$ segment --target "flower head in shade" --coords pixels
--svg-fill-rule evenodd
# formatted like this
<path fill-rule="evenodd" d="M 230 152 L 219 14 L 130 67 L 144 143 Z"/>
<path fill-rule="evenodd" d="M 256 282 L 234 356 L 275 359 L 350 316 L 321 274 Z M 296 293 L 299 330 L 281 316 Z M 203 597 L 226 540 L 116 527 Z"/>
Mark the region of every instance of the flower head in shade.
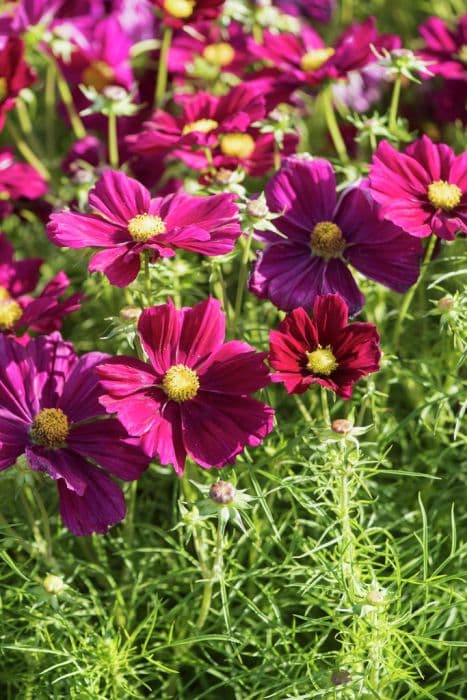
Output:
<path fill-rule="evenodd" d="M 30 330 L 39 333 L 47 333 L 60 328 L 63 316 L 73 312 L 79 309 L 82 293 L 76 293 L 61 301 L 60 298 L 70 286 L 70 282 L 65 273 L 60 272 L 46 284 L 40 293 L 31 297 L 39 282 L 39 269 L 43 261 L 38 258 L 31 258 L 18 261 L 14 259 L 14 253 L 13 248 L 4 235 L 0 233 L 0 333 L 14 333 L 19 331 Z"/>
<path fill-rule="evenodd" d="M 162 16 L 164 24 L 171 27 L 180 28 L 188 24 L 193 24 L 205 20 L 214 20 L 220 14 L 224 0 L 151 0 L 152 3 L 162 11 Z"/>
<path fill-rule="evenodd" d="M 269 384 L 269 373 L 264 363 L 265 353 L 260 353 L 242 341 L 225 341 L 225 318 L 218 301 L 211 298 L 192 307 L 178 310 L 170 303 L 143 310 L 137 327 L 150 363 L 145 363 L 130 357 L 115 357 L 100 365 L 98 371 L 104 391 L 101 401 L 110 413 L 115 413 L 131 435 L 142 436 L 142 445 L 150 456 L 156 456 L 163 465 L 172 464 L 178 474 L 183 473 L 187 454 L 203 468 L 222 467 L 233 462 L 246 446 L 258 446 L 272 429 L 274 410 L 250 395 Z"/>
<path fill-rule="evenodd" d="M 457 232 L 467 233 L 467 152 L 457 156 L 446 144 L 434 144 L 427 136 L 423 136 L 411 144 L 401 153 L 397 151 L 386 141 L 381 142 L 373 157 L 373 164 L 370 171 L 370 185 L 372 195 L 381 206 L 384 217 L 399 226 L 412 236 L 419 238 L 429 236 L 431 231 L 444 240 L 453 240 Z"/>
<path fill-rule="evenodd" d="M 32 84 L 35 80 L 35 74 L 29 67 L 24 60 L 24 44 L 22 40 L 16 36 L 8 37 L 6 42 L 0 50 L 0 129 L 2 129 L 6 118 L 6 112 L 14 107 L 16 97 L 22 89 Z"/>
<path fill-rule="evenodd" d="M 308 17 L 323 23 L 329 22 L 335 7 L 335 0 L 276 0 L 275 4 L 285 13 L 290 15 Z"/>
<path fill-rule="evenodd" d="M 348 308 L 343 299 L 337 293 L 317 297 L 314 302 L 312 319 L 303 308 L 298 308 L 293 311 L 279 324 L 278 329 L 270 331 L 270 348 L 269 361 L 275 372 L 271 379 L 276 382 L 283 382 L 288 393 L 303 393 L 313 384 L 318 384 L 333 391 L 344 399 L 349 399 L 352 394 L 353 385 L 362 377 L 378 370 L 381 354 L 379 346 L 379 336 L 374 324 L 359 322 L 348 324 Z"/>
<path fill-rule="evenodd" d="M 15 161 L 13 150 L 9 148 L 0 148 L 0 218 L 4 218 L 13 212 L 17 200 L 34 200 L 39 198 L 47 192 L 48 187 L 46 182 L 42 176 L 29 164 Z"/>
<path fill-rule="evenodd" d="M 112 284 L 122 287 L 131 283 L 136 277 L 140 269 L 140 253 L 145 249 L 151 253 L 153 261 L 161 257 L 173 257 L 177 247 L 211 256 L 230 253 L 241 232 L 238 217 L 238 211 L 233 195 L 223 194 L 206 197 L 195 197 L 181 192 L 163 197 L 151 199 L 149 191 L 138 182 L 120 172 L 109 170 L 104 173 L 89 195 L 89 203 L 94 213 L 88 214 L 65 212 L 53 214 L 47 227 L 47 235 L 56 245 L 74 248 L 93 247 L 104 248 L 91 259 L 89 270 L 103 272 Z"/>
<path fill-rule="evenodd" d="M 408 236 L 399 228 L 381 219 L 367 189 L 363 187 L 353 187 L 337 198 L 335 175 L 331 164 L 324 159 L 308 160 L 298 157 L 287 158 L 281 169 L 268 183 L 265 190 L 267 203 L 270 211 L 283 214 L 273 221 L 281 235 L 271 232 L 257 232 L 268 244 L 259 255 L 250 279 L 249 289 L 258 296 L 270 299 L 278 308 L 288 311 L 298 307 L 312 308 L 316 295 L 338 292 L 347 303 L 351 315 L 355 314 L 363 307 L 364 299 L 348 267 L 348 263 L 364 275 L 398 292 L 406 291 L 417 279 L 422 251 L 420 243 Z"/>
<path fill-rule="evenodd" d="M 99 398 L 101 393 L 94 367 L 107 356 L 94 352 L 77 357 L 71 344 L 63 341 L 58 332 L 32 340 L 24 347 L 6 336 L 0 336 L 0 470 L 14 465 L 17 459 L 24 454 L 31 469 L 42 472 L 57 481 L 61 516 L 65 526 L 78 535 L 107 532 L 108 527 L 119 522 L 126 515 L 123 493 L 107 472 L 123 480 L 133 480 L 138 478 L 149 462 L 134 440 L 130 439 L 116 419 L 103 419 Z"/>
<path fill-rule="evenodd" d="M 457 27 L 452 31 L 440 18 L 432 16 L 420 26 L 419 30 L 427 47 L 418 52 L 423 59 L 430 62 L 428 66 L 430 73 L 452 79 L 460 79 L 467 80 L 467 13 L 459 21 Z"/>

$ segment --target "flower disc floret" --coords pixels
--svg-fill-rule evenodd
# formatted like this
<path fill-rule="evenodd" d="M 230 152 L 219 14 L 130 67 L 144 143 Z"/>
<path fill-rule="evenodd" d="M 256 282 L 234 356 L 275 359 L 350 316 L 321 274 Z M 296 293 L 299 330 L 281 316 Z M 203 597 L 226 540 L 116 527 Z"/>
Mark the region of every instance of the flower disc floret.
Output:
<path fill-rule="evenodd" d="M 183 364 L 179 364 L 171 367 L 165 374 L 162 381 L 162 387 L 168 398 L 173 401 L 180 403 L 192 399 L 197 395 L 200 385 L 198 376 L 195 371 Z"/>
<path fill-rule="evenodd" d="M 306 367 L 314 374 L 329 376 L 338 368 L 338 364 L 336 358 L 331 349 L 330 346 L 323 348 L 320 345 L 316 350 L 306 353 L 307 361 Z"/>
<path fill-rule="evenodd" d="M 69 434 L 70 427 L 68 419 L 65 413 L 59 408 L 44 408 L 36 416 L 32 424 L 30 432 L 31 437 L 34 443 L 43 447 L 50 449 L 57 449 L 63 447 Z"/>
<path fill-rule="evenodd" d="M 333 222 L 329 221 L 323 221 L 316 224 L 311 235 L 311 245 L 314 254 L 326 258 L 336 257 L 345 248 L 346 242 L 339 226 Z"/>
<path fill-rule="evenodd" d="M 99 93 L 106 87 L 112 84 L 115 80 L 114 71 L 105 61 L 98 60 L 90 63 L 84 70 L 82 76 L 82 81 L 86 86 L 95 88 Z"/>
<path fill-rule="evenodd" d="M 19 303 L 5 295 L 6 290 L 0 287 L 0 330 L 7 330 L 12 328 L 16 322 L 20 320 L 23 314 L 23 310 L 19 304 Z"/>
<path fill-rule="evenodd" d="M 179 19 L 185 19 L 191 16 L 193 13 L 195 5 L 195 0 L 164 0 L 163 6 L 166 12 L 175 17 Z"/>
<path fill-rule="evenodd" d="M 5 77 L 0 77 L 0 103 L 4 101 L 8 94 L 8 85 L 7 81 Z"/>
<path fill-rule="evenodd" d="M 182 135 L 186 135 L 193 132 L 197 131 L 203 133 L 208 133 L 216 129 L 219 125 L 217 121 L 213 119 L 208 118 L 204 119 L 200 119 L 193 122 L 189 123 L 184 126 L 182 131 Z"/>
<path fill-rule="evenodd" d="M 203 57 L 211 64 L 222 67 L 231 63 L 235 56 L 235 50 L 228 42 L 220 42 L 218 43 L 210 44 L 205 47 L 203 51 Z"/>
<path fill-rule="evenodd" d="M 242 133 L 228 133 L 221 136 L 220 143 L 220 149 L 223 155 L 242 159 L 246 159 L 251 156 L 255 148 L 255 143 L 253 138 L 250 134 Z"/>
<path fill-rule="evenodd" d="M 149 214 L 140 214 L 130 219 L 128 226 L 128 231 L 133 239 L 138 243 L 142 243 L 146 242 L 155 236 L 165 232 L 166 231 L 166 227 L 163 221 L 160 217 Z"/>
<path fill-rule="evenodd" d="M 332 47 L 316 48 L 303 55 L 300 62 L 302 70 L 306 72 L 317 70 L 336 52 Z"/>
<path fill-rule="evenodd" d="M 450 211 L 460 204 L 462 196 L 462 191 L 457 185 L 448 183 L 447 181 L 439 180 L 431 183 L 428 187 L 428 198 L 430 203 L 435 207 L 444 211 Z"/>

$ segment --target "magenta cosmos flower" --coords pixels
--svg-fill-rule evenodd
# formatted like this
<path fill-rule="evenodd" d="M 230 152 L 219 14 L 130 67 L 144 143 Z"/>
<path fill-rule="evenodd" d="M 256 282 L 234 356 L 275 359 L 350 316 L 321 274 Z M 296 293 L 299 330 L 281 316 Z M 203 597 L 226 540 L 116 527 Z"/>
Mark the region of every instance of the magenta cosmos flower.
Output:
<path fill-rule="evenodd" d="M 411 235 L 419 238 L 429 236 L 432 232 L 442 239 L 453 240 L 457 231 L 467 234 L 467 151 L 456 157 L 452 150 L 445 144 L 434 144 L 428 137 L 424 135 L 405 149 L 403 153 L 398 152 L 386 141 L 381 142 L 373 157 L 373 164 L 370 171 L 370 185 L 372 195 L 381 206 L 383 215 Z"/>
<path fill-rule="evenodd" d="M 231 251 L 241 231 L 233 195 L 223 194 L 206 197 L 196 197 L 180 192 L 160 198 L 151 199 L 149 191 L 138 182 L 120 172 L 109 170 L 103 174 L 89 195 L 89 203 L 95 214 L 64 212 L 53 214 L 47 228 L 47 234 L 55 244 L 72 248 L 97 247 L 105 249 L 93 256 L 89 266 L 89 271 L 102 271 L 112 284 L 122 287 L 131 283 L 136 277 L 140 269 L 140 253 L 147 249 L 154 261 L 161 257 L 173 257 L 177 247 L 211 256 L 220 255 Z"/>
<path fill-rule="evenodd" d="M 0 50 L 0 130 L 3 128 L 6 117 L 6 112 L 14 107 L 15 103 L 15 99 L 22 89 L 32 84 L 35 80 L 35 74 L 29 67 L 24 60 L 24 43 L 19 37 L 9 37 L 6 42 Z"/>
<path fill-rule="evenodd" d="M 39 173 L 29 164 L 15 161 L 13 150 L 9 148 L 0 148 L 0 218 L 4 218 L 13 212 L 14 208 L 15 200 L 34 200 L 40 198 L 47 192 L 48 188 L 47 183 Z"/>
<path fill-rule="evenodd" d="M 246 446 L 258 446 L 272 429 L 274 409 L 249 396 L 269 383 L 268 370 L 264 363 L 265 354 L 240 341 L 225 342 L 225 318 L 218 301 L 211 298 L 192 307 L 176 310 L 171 302 L 144 310 L 138 324 L 138 331 L 149 360 L 147 364 L 130 357 L 115 357 L 100 365 L 98 370 L 105 393 L 101 400 L 109 412 L 115 413 L 131 435 L 142 436 L 142 445 L 150 456 L 157 456 L 162 465 L 172 464 L 177 474 L 182 474 L 187 454 L 203 468 L 222 467 L 233 462 Z"/>
<path fill-rule="evenodd" d="M 311 18 L 323 23 L 329 22 L 335 7 L 335 0 L 276 0 L 273 4 L 277 5 L 284 13 L 296 16 L 302 16 Z"/>
<path fill-rule="evenodd" d="M 418 52 L 423 59 L 430 62 L 428 68 L 431 73 L 450 79 L 460 79 L 467 80 L 467 13 L 459 21 L 458 26 L 451 31 L 439 17 L 431 17 L 418 28 L 425 42 L 427 47 Z"/>
<path fill-rule="evenodd" d="M 79 309 L 83 293 L 76 293 L 61 301 L 60 297 L 66 292 L 70 285 L 68 277 L 62 271 L 53 277 L 34 298 L 29 294 L 35 290 L 39 282 L 39 269 L 43 262 L 40 258 L 32 258 L 15 261 L 13 248 L 4 235 L 0 233 L 0 333 L 10 333 L 29 330 L 39 333 L 47 333 L 60 328 L 63 316 L 73 312 Z"/>
<path fill-rule="evenodd" d="M 193 24 L 205 20 L 214 20 L 220 14 L 224 0 L 151 0 L 152 3 L 161 10 L 164 24 L 171 27 L 180 28 L 188 24 Z"/>
<path fill-rule="evenodd" d="M 355 187 L 348 190 L 337 200 L 335 175 L 331 164 L 324 159 L 308 160 L 298 157 L 287 158 L 281 169 L 268 183 L 265 190 L 267 203 L 271 211 L 283 214 L 273 222 L 281 235 L 270 232 L 257 234 L 269 244 L 259 255 L 249 282 L 250 291 L 262 298 L 268 298 L 279 308 L 287 311 L 301 306 L 311 310 L 317 295 L 338 292 L 347 303 L 351 315 L 355 315 L 363 307 L 364 299 L 348 267 L 347 262 L 364 275 L 398 292 L 405 292 L 418 278 L 422 246 L 399 228 L 381 219 L 368 191 L 362 187 Z"/>
<path fill-rule="evenodd" d="M 303 393 L 314 384 L 318 384 L 333 391 L 344 399 L 350 399 L 354 385 L 362 376 L 378 371 L 381 354 L 379 347 L 379 336 L 375 326 L 369 323 L 357 322 L 348 324 L 348 307 L 337 293 L 316 297 L 313 307 L 313 318 L 302 308 L 295 309 L 279 324 L 278 329 L 270 331 L 270 348 L 269 361 L 275 372 L 272 376 L 272 381 L 283 382 L 288 393 Z"/>
<path fill-rule="evenodd" d="M 136 441 L 129 438 L 117 419 L 102 419 L 103 410 L 99 402 L 100 390 L 94 367 L 108 356 L 94 352 L 78 358 L 71 344 L 63 341 L 58 332 L 32 340 L 24 347 L 5 336 L 0 336 L 0 469 L 11 467 L 21 455 L 25 455 L 31 469 L 45 473 L 57 482 L 62 521 L 75 535 L 88 535 L 94 532 L 105 533 L 110 526 L 120 522 L 125 514 L 124 497 L 119 487 L 106 472 L 125 480 L 136 480 L 146 467 L 148 460 L 137 445 Z"/>

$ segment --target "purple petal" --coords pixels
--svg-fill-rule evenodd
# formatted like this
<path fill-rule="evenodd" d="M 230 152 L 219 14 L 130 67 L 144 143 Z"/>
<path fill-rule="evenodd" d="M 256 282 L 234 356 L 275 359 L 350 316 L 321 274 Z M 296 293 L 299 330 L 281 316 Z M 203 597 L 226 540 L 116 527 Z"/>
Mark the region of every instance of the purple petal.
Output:
<path fill-rule="evenodd" d="M 136 180 L 127 176 L 121 172 L 107 170 L 101 177 L 89 194 L 89 204 L 101 214 L 110 222 L 116 226 L 127 227 L 129 221 L 138 214 L 148 213 L 150 204 L 150 195 L 146 188 Z"/>

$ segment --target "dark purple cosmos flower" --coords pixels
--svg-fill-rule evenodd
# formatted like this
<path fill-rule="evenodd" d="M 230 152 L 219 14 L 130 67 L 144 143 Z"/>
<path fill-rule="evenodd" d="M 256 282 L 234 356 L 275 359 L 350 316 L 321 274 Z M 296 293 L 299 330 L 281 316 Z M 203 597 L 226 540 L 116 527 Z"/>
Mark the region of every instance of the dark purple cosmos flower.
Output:
<path fill-rule="evenodd" d="M 6 42 L 0 50 L 0 130 L 3 128 L 6 117 L 6 112 L 12 109 L 15 104 L 15 99 L 22 89 L 32 84 L 35 80 L 35 75 L 24 60 L 24 43 L 20 38 L 12 36 L 8 38 Z"/>
<path fill-rule="evenodd" d="M 162 465 L 172 464 L 177 474 L 182 474 L 187 454 L 203 468 L 221 467 L 232 463 L 247 445 L 258 446 L 272 429 L 274 412 L 272 408 L 254 399 L 250 395 L 269 384 L 268 370 L 264 363 L 265 353 L 260 353 L 244 342 L 235 340 L 225 343 L 225 317 L 217 300 L 210 298 L 193 307 L 178 310 L 170 303 L 143 310 L 137 327 L 150 363 L 144 363 L 131 357 L 115 357 L 100 365 L 98 371 L 105 393 L 101 400 L 109 412 L 115 413 L 131 435 L 141 436 L 142 444 L 149 456 L 157 456 Z"/>
<path fill-rule="evenodd" d="M 269 299 L 279 308 L 287 311 L 301 306 L 311 310 L 317 295 L 338 292 L 348 304 L 350 315 L 355 315 L 363 307 L 364 299 L 347 265 L 349 263 L 364 275 L 398 292 L 404 292 L 417 280 L 422 247 L 397 227 L 381 219 L 368 191 L 363 187 L 354 187 L 348 190 L 337 200 L 335 175 L 331 164 L 324 159 L 308 160 L 298 157 L 292 157 L 285 160 L 281 169 L 268 183 L 265 190 L 269 210 L 284 213 L 273 222 L 281 235 L 271 232 L 258 234 L 269 244 L 259 255 L 250 279 L 249 289 L 258 296 Z"/>
<path fill-rule="evenodd" d="M 0 148 L 0 218 L 2 219 L 11 214 L 19 200 L 34 200 L 40 198 L 47 192 L 48 188 L 47 183 L 39 173 L 29 164 L 16 161 L 14 155 L 13 150 L 9 148 Z"/>
<path fill-rule="evenodd" d="M 467 13 L 460 20 L 455 30 L 450 30 L 439 17 L 431 17 L 420 26 L 419 30 L 426 43 L 426 47 L 418 52 L 423 59 L 430 62 L 428 68 L 431 73 L 450 79 L 460 79 L 467 80 Z"/>
<path fill-rule="evenodd" d="M 329 22 L 335 7 L 335 0 L 275 0 L 274 4 L 278 6 L 284 13 L 294 16 L 299 16 L 308 17 L 323 23 Z"/>
<path fill-rule="evenodd" d="M 106 418 L 103 423 L 103 411 L 99 401 L 101 393 L 94 367 L 108 356 L 93 351 L 78 358 L 71 344 L 63 341 L 58 332 L 32 340 L 24 347 L 6 336 L 0 336 L 0 470 L 13 466 L 18 458 L 24 454 L 32 470 L 42 472 L 57 481 L 61 516 L 65 526 L 77 535 L 88 535 L 94 532 L 105 533 L 109 527 L 121 521 L 125 514 L 124 498 L 120 489 L 106 472 L 125 480 L 137 479 L 149 463 L 134 439 L 130 439 L 118 421 Z"/>
<path fill-rule="evenodd" d="M 138 182 L 121 172 L 109 170 L 104 173 L 89 194 L 89 205 L 95 213 L 87 214 L 64 212 L 53 214 L 47 227 L 47 235 L 56 245 L 74 248 L 96 247 L 105 249 L 93 256 L 89 266 L 90 271 L 102 271 L 111 283 L 121 287 L 128 285 L 135 279 L 140 269 L 140 254 L 145 250 L 149 251 L 153 262 L 161 257 L 174 257 L 177 247 L 211 256 L 221 255 L 231 251 L 241 233 L 238 216 L 238 209 L 234 202 L 234 195 L 222 194 L 205 197 L 196 197 L 180 192 L 171 195 L 151 199 L 149 191 Z"/>
<path fill-rule="evenodd" d="M 303 393 L 314 384 L 318 384 L 333 391 L 344 399 L 350 399 L 354 385 L 362 376 L 378 371 L 381 354 L 379 347 L 379 336 L 375 326 L 369 323 L 357 322 L 348 324 L 348 311 L 347 306 L 338 293 L 316 297 L 313 307 L 313 318 L 302 308 L 295 309 L 279 324 L 278 329 L 270 331 L 270 348 L 269 361 L 275 372 L 272 376 L 272 381 L 283 382 L 288 393 Z"/>
<path fill-rule="evenodd" d="M 195 24 L 200 21 L 207 20 L 212 21 L 220 14 L 224 0 L 151 0 L 152 3 L 162 11 L 162 16 L 164 24 L 175 28 L 181 28 L 188 24 Z"/>
<path fill-rule="evenodd" d="M 0 233 L 0 333 L 10 333 L 29 330 L 39 333 L 47 333 L 61 328 L 62 317 L 79 309 L 83 293 L 76 293 L 60 302 L 60 297 L 66 292 L 70 285 L 68 277 L 62 271 L 53 277 L 35 297 L 30 294 L 35 290 L 39 282 L 39 269 L 43 262 L 40 258 L 32 258 L 15 261 L 13 248 L 4 235 Z"/>
<path fill-rule="evenodd" d="M 386 141 L 381 142 L 373 157 L 373 163 L 370 173 L 370 185 L 372 195 L 381 206 L 384 217 L 403 229 L 412 236 L 419 238 L 429 236 L 432 232 L 442 239 L 453 240 L 457 232 L 467 233 L 467 151 L 457 157 L 446 144 L 434 144 L 427 136 L 423 136 L 408 146 L 403 153 L 398 152 Z"/>

